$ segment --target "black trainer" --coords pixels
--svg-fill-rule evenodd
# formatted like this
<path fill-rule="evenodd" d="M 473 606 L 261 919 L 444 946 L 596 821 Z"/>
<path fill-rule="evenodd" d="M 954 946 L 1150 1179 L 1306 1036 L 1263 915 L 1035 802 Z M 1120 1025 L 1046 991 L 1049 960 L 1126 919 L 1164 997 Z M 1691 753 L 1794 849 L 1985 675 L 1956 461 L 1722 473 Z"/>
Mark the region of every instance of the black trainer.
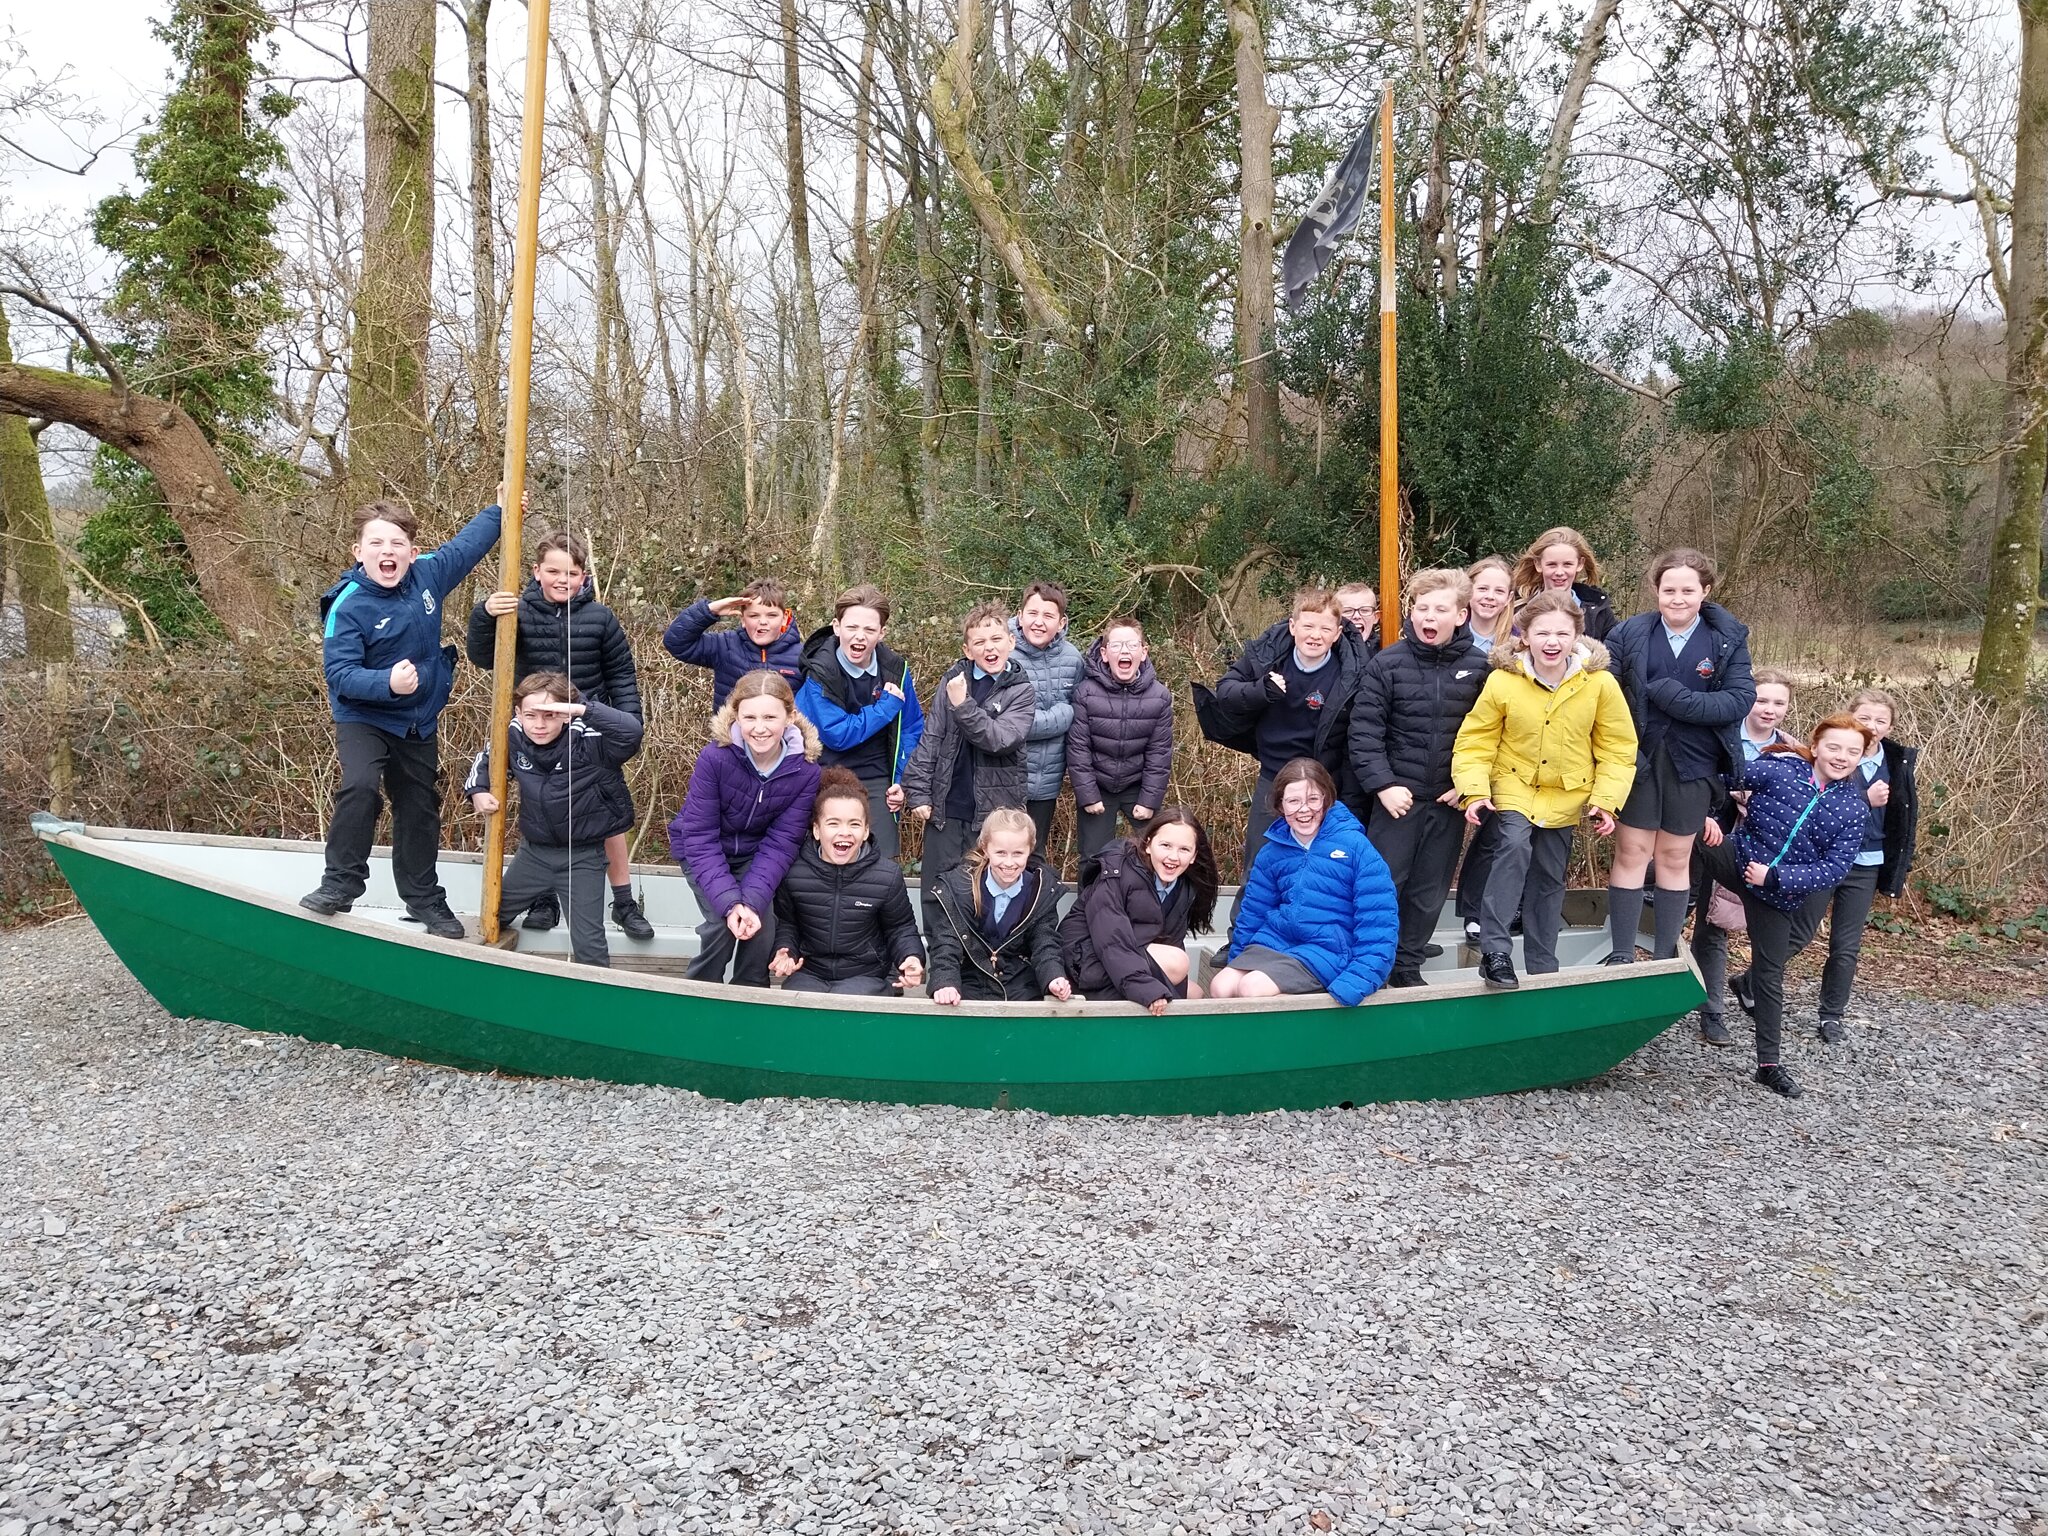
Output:
<path fill-rule="evenodd" d="M 529 908 L 520 926 L 529 931 L 542 932 L 551 930 L 558 925 L 560 918 L 558 897 L 550 891 L 537 898 Z"/>
<path fill-rule="evenodd" d="M 1717 1047 L 1728 1047 L 1733 1043 L 1722 1017 L 1702 1014 L 1700 1018 L 1699 1033 L 1701 1040 L 1706 1044 Z"/>
<path fill-rule="evenodd" d="M 323 884 L 300 899 L 299 906 L 320 915 L 333 915 L 350 912 L 355 898 Z"/>
<path fill-rule="evenodd" d="M 1438 958 L 1444 954 L 1443 946 L 1433 942 L 1425 944 L 1423 952 L 1426 958 Z"/>
<path fill-rule="evenodd" d="M 406 904 L 409 918 L 422 924 L 430 934 L 439 938 L 458 940 L 467 937 L 467 931 L 463 923 L 451 911 L 443 897 L 432 901 Z"/>
<path fill-rule="evenodd" d="M 1518 988 L 1519 983 L 1510 958 L 1507 954 L 1486 954 L 1481 957 L 1478 970 L 1481 981 L 1489 987 L 1505 990 Z"/>
<path fill-rule="evenodd" d="M 1753 984 L 1748 970 L 1734 974 L 1728 978 L 1728 988 L 1745 1014 L 1754 1017 L 1757 1005 Z"/>
<path fill-rule="evenodd" d="M 656 936 L 654 927 L 645 916 L 637 899 L 629 896 L 622 898 L 614 897 L 611 916 L 613 921 L 632 939 L 639 941 L 651 940 Z"/>
<path fill-rule="evenodd" d="M 1621 952 L 1612 952 L 1598 963 L 1604 967 L 1610 967 L 1631 965 L 1635 964 L 1635 954 L 1632 950 L 1625 954 Z"/>
<path fill-rule="evenodd" d="M 1827 1045 L 1839 1045 L 1846 1039 L 1846 1032 L 1844 1020 L 1837 1018 L 1822 1018 L 1819 1022 L 1817 1033 L 1820 1040 Z"/>
<path fill-rule="evenodd" d="M 1396 970 L 1389 975 L 1385 984 L 1388 988 L 1410 988 L 1423 987 L 1428 984 L 1419 970 Z"/>
<path fill-rule="evenodd" d="M 1755 1074 L 1755 1082 L 1789 1099 L 1796 1099 L 1803 1096 L 1803 1089 L 1794 1077 L 1778 1063 L 1768 1063 L 1758 1065 Z"/>

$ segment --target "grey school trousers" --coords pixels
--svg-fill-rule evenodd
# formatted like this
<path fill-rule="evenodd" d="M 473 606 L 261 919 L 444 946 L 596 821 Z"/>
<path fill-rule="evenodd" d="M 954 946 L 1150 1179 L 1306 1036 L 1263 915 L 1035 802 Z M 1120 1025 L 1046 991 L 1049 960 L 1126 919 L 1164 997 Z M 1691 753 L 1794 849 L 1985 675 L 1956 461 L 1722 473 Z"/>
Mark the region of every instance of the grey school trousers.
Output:
<path fill-rule="evenodd" d="M 1823 972 L 1818 1013 L 1821 1020 L 1841 1020 L 1846 1012 L 1855 978 L 1864 930 L 1874 902 L 1880 866 L 1856 865 L 1839 887 L 1815 895 L 1793 918 L 1787 960 L 1797 956 L 1814 939 L 1822 919 L 1832 913 L 1827 958 Z"/>
<path fill-rule="evenodd" d="M 1386 863 L 1397 892 L 1399 919 L 1398 949 L 1393 975 L 1411 977 L 1418 976 L 1456 870 L 1465 824 L 1462 810 L 1418 796 L 1406 814 L 1395 818 L 1374 798 L 1366 835 Z"/>
<path fill-rule="evenodd" d="M 1130 810 L 1138 804 L 1142 786 L 1142 780 L 1117 791 L 1099 790 L 1103 811 L 1092 813 L 1077 808 L 1079 858 L 1085 860 L 1100 853 L 1116 836 L 1119 815 L 1130 821 Z M 1137 830 L 1145 824 L 1132 821 L 1133 830 Z"/>
<path fill-rule="evenodd" d="M 569 847 L 521 843 L 503 875 L 499 913 L 500 927 L 507 926 L 543 895 L 552 894 L 568 917 L 573 956 L 577 962 L 597 966 L 609 966 L 605 921 L 610 897 L 603 844 L 601 840 Z"/>
<path fill-rule="evenodd" d="M 1519 911 L 1523 923 L 1524 969 L 1528 974 L 1546 974 L 1558 971 L 1556 948 L 1562 922 L 1562 902 L 1574 833 L 1573 827 L 1541 828 L 1520 812 L 1496 811 L 1492 821 L 1496 829 L 1492 862 L 1481 903 L 1479 948 L 1484 955 L 1508 955 L 1512 948 L 1510 929 Z"/>

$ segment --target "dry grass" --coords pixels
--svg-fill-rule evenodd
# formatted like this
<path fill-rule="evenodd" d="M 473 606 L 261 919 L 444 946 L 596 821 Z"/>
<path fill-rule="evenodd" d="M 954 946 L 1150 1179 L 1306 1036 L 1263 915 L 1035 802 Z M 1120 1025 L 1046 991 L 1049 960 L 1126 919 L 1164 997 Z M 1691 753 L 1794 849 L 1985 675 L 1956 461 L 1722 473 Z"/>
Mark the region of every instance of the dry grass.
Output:
<path fill-rule="evenodd" d="M 74 671 L 73 700 L 60 729 L 72 755 L 72 814 L 100 823 L 277 837 L 320 837 L 333 785 L 332 739 L 317 652 L 310 643 L 273 652 L 184 652 L 127 658 L 115 668 Z M 1829 676 L 1802 691 L 1797 714 L 1803 720 L 1842 703 L 1854 688 L 1882 678 L 1902 699 L 1896 735 L 1923 748 L 1919 909 L 2031 911 L 2048 861 L 2048 732 L 2039 709 L 2001 715 L 1984 707 L 1944 669 L 1940 652 L 1809 626 L 1780 630 L 1767 621 L 1758 627 L 1758 661 Z M 27 919 L 68 905 L 52 867 L 22 830 L 31 811 L 49 802 L 52 747 L 58 736 L 39 673 L 0 673 L 0 714 L 16 727 L 0 735 L 0 921 Z M 651 730 L 629 774 L 642 814 L 636 856 L 666 858 L 666 819 L 679 804 L 709 716 L 708 674 L 670 662 L 652 625 L 632 625 Z M 1191 678 L 1215 676 L 1223 659 L 1208 649 L 1161 642 L 1153 657 L 1180 704 L 1172 796 L 1204 819 L 1228 878 L 1234 878 L 1255 769 L 1250 760 L 1200 740 L 1186 687 Z M 463 766 L 487 735 L 489 694 L 486 675 L 464 666 L 443 724 L 450 846 L 478 847 L 481 825 L 455 794 Z M 898 626 L 926 691 L 952 655 L 948 625 Z M 1600 849 L 1588 838 L 1574 867 L 1580 882 L 1598 883 Z M 1070 799 L 1054 827 L 1053 852 L 1072 849 Z"/>

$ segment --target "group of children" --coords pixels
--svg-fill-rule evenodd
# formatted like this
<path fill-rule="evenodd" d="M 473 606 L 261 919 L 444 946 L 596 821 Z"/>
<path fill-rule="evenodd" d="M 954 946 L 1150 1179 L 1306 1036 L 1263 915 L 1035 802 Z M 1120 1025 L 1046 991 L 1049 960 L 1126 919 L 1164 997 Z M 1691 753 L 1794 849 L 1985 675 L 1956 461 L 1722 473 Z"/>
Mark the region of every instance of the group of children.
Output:
<path fill-rule="evenodd" d="M 1913 846 L 1913 753 L 1888 741 L 1894 705 L 1870 691 L 1800 744 L 1784 734 L 1790 682 L 1750 668 L 1745 627 L 1711 599 L 1715 569 L 1697 550 L 1671 550 L 1651 565 L 1654 610 L 1617 622 L 1592 549 L 1574 529 L 1552 528 L 1513 563 L 1497 557 L 1410 578 L 1402 638 L 1380 650 L 1372 587 L 1309 588 L 1194 703 L 1204 734 L 1259 761 L 1245 840 L 1246 886 L 1216 996 L 1325 989 L 1349 1003 L 1382 984 L 1418 987 L 1450 886 L 1487 985 L 1514 988 L 1513 933 L 1530 973 L 1554 972 L 1572 835 L 1581 822 L 1616 840 L 1608 898 L 1613 964 L 1632 963 L 1646 903 L 1655 957 L 1673 956 L 1689 909 L 1709 987 L 1702 1038 L 1728 1044 L 1721 1002 L 1727 931 L 1747 927 L 1755 960 L 1729 986 L 1757 1019 L 1758 1081 L 1796 1096 L 1778 1056 L 1783 967 L 1833 911 L 1821 1037 L 1837 1041 L 1872 895 L 1902 889 Z M 1219 871 L 1204 827 L 1168 800 L 1174 708 L 1134 617 L 1113 618 L 1085 653 L 1066 638 L 1068 594 L 1048 581 L 1027 587 L 1017 615 L 985 602 L 962 619 L 960 654 L 922 704 L 908 662 L 885 643 L 891 605 L 869 584 L 841 593 L 830 625 L 804 637 L 779 583 L 761 579 L 733 598 L 692 603 L 663 635 L 671 655 L 712 672 L 714 715 L 669 840 L 704 914 L 692 978 L 876 996 L 924 984 L 933 1002 L 1118 996 L 1157 1011 L 1195 994 L 1184 943 L 1214 922 Z M 570 534 L 543 538 L 525 592 L 490 594 L 470 616 L 471 660 L 490 665 L 498 616 L 519 612 L 508 773 L 519 784 L 521 844 L 504 878 L 500 920 L 553 927 L 566 895 L 576 959 L 608 964 L 603 908 L 631 938 L 653 937 L 631 889 L 626 844 L 635 815 L 622 770 L 643 736 L 636 672 L 623 629 L 591 588 L 587 553 Z M 323 598 L 324 651 L 342 768 L 322 885 L 302 901 L 317 913 L 345 912 L 362 893 L 382 794 L 393 806 L 393 874 L 409 914 L 440 937 L 463 934 L 433 873 L 439 837 L 435 724 L 451 683 L 455 648 L 441 646 L 439 604 L 497 542 L 496 506 L 426 556 L 404 509 L 378 502 L 358 513 L 357 566 Z M 1063 918 L 1064 886 L 1042 852 L 1064 781 L 1074 793 L 1083 889 Z M 902 818 L 923 826 L 921 926 L 898 864 Z M 497 811 L 483 753 L 464 787 L 477 811 Z"/>

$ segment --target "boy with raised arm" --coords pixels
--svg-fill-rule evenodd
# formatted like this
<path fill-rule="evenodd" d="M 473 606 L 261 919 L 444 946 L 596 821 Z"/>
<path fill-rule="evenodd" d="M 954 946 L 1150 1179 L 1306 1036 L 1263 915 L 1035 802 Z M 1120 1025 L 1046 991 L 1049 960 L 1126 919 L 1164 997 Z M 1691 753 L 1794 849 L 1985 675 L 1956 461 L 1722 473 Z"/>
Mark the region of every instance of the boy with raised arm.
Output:
<path fill-rule="evenodd" d="M 323 880 L 299 905 L 324 916 L 348 911 L 367 887 L 370 851 L 384 797 L 392 804 L 392 874 L 409 916 L 439 938 L 462 939 L 465 926 L 451 913 L 436 873 L 440 820 L 437 722 L 452 687 L 457 648 L 442 644 L 442 613 L 446 597 L 494 547 L 500 537 L 500 506 L 488 506 L 447 542 L 423 556 L 416 549 L 417 521 L 409 508 L 382 499 L 358 509 L 354 567 L 322 597 L 324 663 L 341 773 L 330 820 Z"/>
<path fill-rule="evenodd" d="M 677 660 L 712 671 L 714 712 L 721 707 L 734 684 L 746 673 L 763 669 L 778 672 L 796 691 L 803 679 L 804 645 L 782 582 L 766 577 L 752 581 L 736 596 L 717 600 L 699 599 L 682 610 L 664 632 L 663 645 Z M 714 629 L 723 618 L 737 618 L 737 629 Z"/>
<path fill-rule="evenodd" d="M 813 724 L 823 745 L 820 767 L 843 766 L 856 774 L 869 796 L 871 833 L 880 856 L 893 860 L 901 854 L 898 818 L 906 800 L 901 776 L 924 731 L 924 718 L 906 659 L 882 642 L 891 611 L 887 597 L 872 584 L 858 584 L 843 591 L 834 604 L 834 624 L 813 634 L 803 647 L 803 676 L 794 709 Z"/>

